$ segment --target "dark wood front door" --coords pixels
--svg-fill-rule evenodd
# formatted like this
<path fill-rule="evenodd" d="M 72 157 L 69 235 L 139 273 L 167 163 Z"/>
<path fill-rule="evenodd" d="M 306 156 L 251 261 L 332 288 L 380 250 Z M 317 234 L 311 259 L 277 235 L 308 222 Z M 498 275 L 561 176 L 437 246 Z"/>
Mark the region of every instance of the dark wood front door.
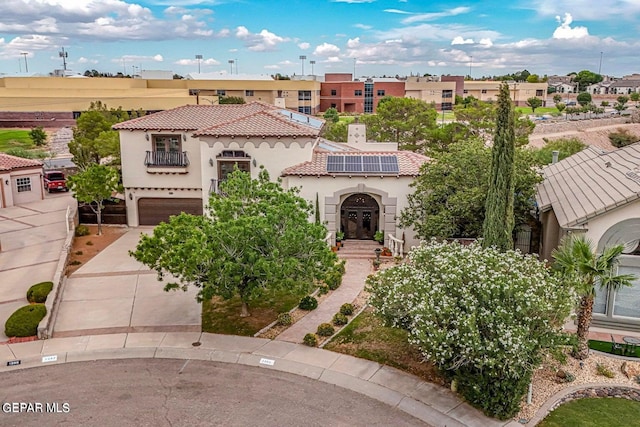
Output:
<path fill-rule="evenodd" d="M 377 202 L 370 196 L 366 194 L 354 194 L 346 199 L 342 204 L 341 213 L 341 228 L 347 239 L 373 239 L 374 234 L 378 229 L 379 207 Z"/>

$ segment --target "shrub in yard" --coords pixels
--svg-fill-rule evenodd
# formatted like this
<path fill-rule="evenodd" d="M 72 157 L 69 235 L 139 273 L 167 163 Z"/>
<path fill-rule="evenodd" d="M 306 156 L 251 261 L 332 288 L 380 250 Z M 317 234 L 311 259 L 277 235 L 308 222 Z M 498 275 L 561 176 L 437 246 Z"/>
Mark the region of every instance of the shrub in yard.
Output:
<path fill-rule="evenodd" d="M 327 294 L 329 291 L 329 287 L 325 285 L 322 285 L 318 287 L 318 295 L 321 296 Z"/>
<path fill-rule="evenodd" d="M 316 334 L 323 337 L 328 337 L 334 334 L 335 330 L 333 326 L 329 323 L 323 323 L 318 326 Z"/>
<path fill-rule="evenodd" d="M 640 139 L 629 132 L 627 129 L 620 128 L 615 132 L 609 133 L 608 137 L 612 145 L 618 148 L 621 148 L 634 143 Z"/>
<path fill-rule="evenodd" d="M 318 341 L 316 335 L 311 333 L 307 333 L 304 337 L 303 340 L 303 344 L 304 344 L 311 347 L 315 347 L 318 345 Z"/>
<path fill-rule="evenodd" d="M 615 376 L 614 372 L 612 371 L 606 366 L 602 364 L 598 363 L 596 366 L 596 370 L 599 376 L 600 375 L 604 376 L 607 378 L 614 378 Z"/>
<path fill-rule="evenodd" d="M 367 279 L 367 290 L 371 293 L 370 302 L 387 324 L 408 330 L 410 342 L 418 347 L 426 359 L 457 381 L 459 393 L 470 403 L 492 416 L 501 419 L 511 418 L 519 411 L 521 400 L 526 393 L 534 370 L 541 362 L 543 356 L 548 350 L 566 342 L 559 337 L 563 324 L 574 303 L 574 294 L 561 277 L 554 275 L 546 265 L 535 258 L 512 250 L 501 252 L 494 248 L 484 248 L 478 243 L 464 246 L 456 242 L 438 242 L 433 240 L 411 250 L 408 262 L 383 270 Z"/>
<path fill-rule="evenodd" d="M 333 318 L 332 321 L 334 325 L 339 326 L 345 325 L 349 322 L 347 316 L 341 313 L 336 313 Z"/>
<path fill-rule="evenodd" d="M 5 324 L 5 335 L 9 337 L 26 337 L 36 335 L 38 325 L 46 314 L 47 310 L 43 304 L 34 304 L 22 307 L 15 311 L 7 320 Z"/>
<path fill-rule="evenodd" d="M 328 273 L 325 279 L 325 282 L 329 289 L 334 290 L 338 289 L 342 282 L 342 275 L 339 271 L 335 270 L 333 270 L 329 273 Z"/>
<path fill-rule="evenodd" d="M 308 311 L 316 309 L 318 305 L 317 299 L 315 297 L 309 296 L 304 296 L 300 301 L 298 307 L 303 310 L 307 310 Z"/>
<path fill-rule="evenodd" d="M 49 282 L 42 282 L 31 286 L 27 292 L 26 297 L 29 302 L 34 303 L 44 303 L 46 300 L 48 295 L 51 291 L 53 287 L 53 282 L 47 281 Z"/>
<path fill-rule="evenodd" d="M 90 234 L 90 232 L 89 228 L 85 225 L 84 225 L 81 224 L 76 227 L 75 234 L 77 236 L 85 236 Z"/>
<path fill-rule="evenodd" d="M 78 256 L 83 255 L 83 251 L 79 250 L 80 251 L 76 251 L 75 254 L 76 255 Z"/>
<path fill-rule="evenodd" d="M 283 326 L 288 326 L 292 324 L 293 322 L 292 318 L 290 314 L 291 313 L 280 313 L 277 318 L 277 324 Z"/>
<path fill-rule="evenodd" d="M 354 310 L 354 308 L 352 304 L 350 303 L 344 303 L 340 308 L 340 313 L 346 316 L 349 316 L 353 314 Z"/>
<path fill-rule="evenodd" d="M 86 244 L 88 246 L 92 246 L 94 245 L 92 241 L 87 241 Z"/>

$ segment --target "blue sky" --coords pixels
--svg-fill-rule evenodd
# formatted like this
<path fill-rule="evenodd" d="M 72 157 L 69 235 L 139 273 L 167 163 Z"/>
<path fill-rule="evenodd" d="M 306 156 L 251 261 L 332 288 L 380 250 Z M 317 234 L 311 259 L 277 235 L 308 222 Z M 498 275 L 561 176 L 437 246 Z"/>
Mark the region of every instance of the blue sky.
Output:
<path fill-rule="evenodd" d="M 201 72 L 268 74 L 301 74 L 310 74 L 312 59 L 314 74 L 356 71 L 356 75 L 470 74 L 474 77 L 510 73 L 524 69 L 540 74 L 564 74 L 585 69 L 616 76 L 640 72 L 640 39 L 640 0 L 513 0 L 509 1 L 407 0 L 267 0 L 4 0 L 0 21 L 0 73 L 10 75 L 25 71 L 43 73 L 62 68 L 59 52 L 63 46 L 68 53 L 68 68 L 80 74 L 89 69 L 115 73 L 125 71 L 129 74 L 140 68 L 148 70 L 169 70 L 182 75 L 198 71 L 197 55 L 202 55 Z"/>

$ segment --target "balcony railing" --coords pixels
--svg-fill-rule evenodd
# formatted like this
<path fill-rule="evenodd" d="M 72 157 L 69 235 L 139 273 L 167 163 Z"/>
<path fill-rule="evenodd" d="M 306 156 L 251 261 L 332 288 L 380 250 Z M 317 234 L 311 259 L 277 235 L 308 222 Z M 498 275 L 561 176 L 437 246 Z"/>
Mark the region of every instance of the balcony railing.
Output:
<path fill-rule="evenodd" d="M 153 151 L 146 151 L 145 165 L 148 167 L 185 167 L 189 165 L 189 161 L 187 156 L 187 152 L 175 152 Z"/>
<path fill-rule="evenodd" d="M 211 184 L 209 192 L 211 194 L 215 193 L 224 196 L 226 196 L 226 194 L 220 190 L 220 185 L 224 180 L 211 179 Z"/>

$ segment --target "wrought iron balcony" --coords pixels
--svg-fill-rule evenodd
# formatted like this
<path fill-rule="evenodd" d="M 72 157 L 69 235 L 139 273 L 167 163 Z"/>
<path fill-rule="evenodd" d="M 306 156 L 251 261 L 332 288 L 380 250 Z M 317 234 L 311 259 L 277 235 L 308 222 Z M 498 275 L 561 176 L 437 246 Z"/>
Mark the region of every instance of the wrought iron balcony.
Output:
<path fill-rule="evenodd" d="M 186 151 L 182 152 L 149 151 L 146 151 L 145 165 L 148 167 L 171 167 L 186 168 L 189 164 L 189 160 Z"/>
<path fill-rule="evenodd" d="M 209 193 L 211 194 L 215 193 L 224 196 L 226 196 L 226 194 L 220 190 L 220 184 L 225 181 L 223 180 L 211 179 L 211 183 Z"/>

